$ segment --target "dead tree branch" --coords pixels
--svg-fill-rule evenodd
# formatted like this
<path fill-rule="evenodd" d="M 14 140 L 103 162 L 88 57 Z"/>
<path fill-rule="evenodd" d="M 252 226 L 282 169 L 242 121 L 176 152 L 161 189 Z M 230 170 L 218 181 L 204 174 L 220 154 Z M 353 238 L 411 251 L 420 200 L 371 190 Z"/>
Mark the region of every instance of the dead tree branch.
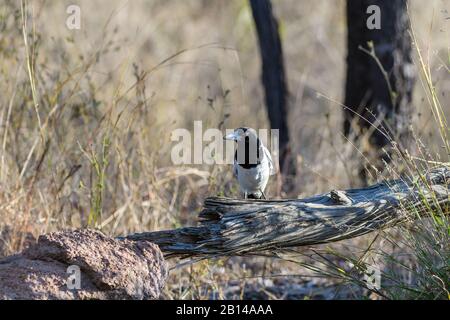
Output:
<path fill-rule="evenodd" d="M 410 179 L 401 179 L 383 182 L 366 188 L 342 191 L 336 190 L 306 199 L 282 200 L 239 200 L 215 197 L 206 199 L 203 209 L 200 214 L 200 227 L 187 227 L 173 230 L 143 233 L 130 235 L 124 238 L 130 240 L 146 240 L 157 244 L 168 257 L 172 255 L 185 257 L 238 255 L 259 253 L 266 251 L 298 246 L 308 246 L 347 239 L 363 235 L 375 230 L 391 226 L 399 222 L 431 214 L 429 209 L 442 210 L 448 215 L 450 202 L 450 168 L 441 167 L 432 170 L 425 175 Z"/>

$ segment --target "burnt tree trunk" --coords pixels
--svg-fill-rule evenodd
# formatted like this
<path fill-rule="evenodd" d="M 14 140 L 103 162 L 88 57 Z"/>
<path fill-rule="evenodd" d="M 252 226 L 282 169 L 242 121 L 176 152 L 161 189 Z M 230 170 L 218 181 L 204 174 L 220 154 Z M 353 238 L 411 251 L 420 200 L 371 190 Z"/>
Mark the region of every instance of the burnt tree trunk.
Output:
<path fill-rule="evenodd" d="M 287 117 L 288 115 L 287 97 L 288 93 L 281 41 L 278 30 L 278 23 L 272 11 L 272 6 L 270 0 L 250 0 L 250 2 L 258 36 L 260 51 L 262 62 L 262 81 L 265 91 L 265 102 L 271 127 L 273 129 L 279 129 L 279 156 L 280 168 L 283 174 L 288 175 L 295 175 L 295 168 L 291 154 L 290 147 L 290 141 Z"/>
<path fill-rule="evenodd" d="M 412 112 L 411 100 L 415 77 L 412 61 L 411 37 L 408 31 L 409 26 L 407 13 L 406 0 L 387 1 L 383 0 L 347 0 L 348 51 L 347 56 L 347 69 L 345 93 L 345 104 L 349 109 L 344 110 L 344 132 L 347 137 L 353 131 L 358 139 L 368 133 L 368 149 L 364 150 L 377 166 L 377 159 L 383 159 L 389 161 L 389 152 L 391 141 L 395 140 L 402 149 L 407 148 L 410 137 L 408 128 Z M 374 12 L 367 12 L 370 5 L 377 5 L 380 9 L 381 23 L 380 28 L 369 29 L 367 23 L 368 19 Z M 382 148 L 388 149 L 388 153 L 383 155 Z M 363 179 L 365 171 L 361 171 Z"/>

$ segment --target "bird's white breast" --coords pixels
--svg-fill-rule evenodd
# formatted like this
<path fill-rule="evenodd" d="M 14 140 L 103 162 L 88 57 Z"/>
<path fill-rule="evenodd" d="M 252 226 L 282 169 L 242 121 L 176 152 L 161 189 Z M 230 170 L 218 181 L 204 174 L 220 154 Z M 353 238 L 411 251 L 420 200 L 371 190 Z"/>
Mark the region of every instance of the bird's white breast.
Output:
<path fill-rule="evenodd" d="M 246 169 L 239 165 L 235 163 L 235 168 L 237 175 L 237 179 L 242 192 L 249 193 L 249 194 L 263 192 L 266 186 L 270 175 L 270 171 L 269 164 L 267 159 L 263 159 L 260 164 L 252 168 Z"/>

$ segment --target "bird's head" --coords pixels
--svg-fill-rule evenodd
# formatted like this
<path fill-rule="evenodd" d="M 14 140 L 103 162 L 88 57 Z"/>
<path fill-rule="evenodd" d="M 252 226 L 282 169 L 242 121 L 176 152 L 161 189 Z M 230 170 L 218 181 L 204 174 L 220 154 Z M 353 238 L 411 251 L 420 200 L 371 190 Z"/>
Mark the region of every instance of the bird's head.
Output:
<path fill-rule="evenodd" d="M 225 141 L 226 140 L 232 140 L 238 142 L 244 141 L 247 137 L 249 139 L 247 140 L 252 140 L 256 141 L 257 139 L 257 133 L 254 129 L 246 127 L 241 127 L 236 129 L 231 133 L 224 136 Z"/>

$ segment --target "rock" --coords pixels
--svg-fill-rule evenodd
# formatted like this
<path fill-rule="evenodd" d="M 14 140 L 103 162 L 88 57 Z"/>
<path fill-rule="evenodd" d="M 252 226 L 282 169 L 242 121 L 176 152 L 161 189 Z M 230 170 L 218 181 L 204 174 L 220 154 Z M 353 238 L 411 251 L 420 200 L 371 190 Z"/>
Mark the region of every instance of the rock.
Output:
<path fill-rule="evenodd" d="M 119 240 L 107 237 L 99 231 L 86 229 L 71 231 L 58 232 L 38 237 L 38 242 L 19 254 L 1 259 L 0 264 L 0 299 L 158 299 L 168 274 L 168 267 L 158 246 L 150 242 L 140 241 Z M 79 288 L 71 288 L 70 285 L 77 287 L 77 279 L 79 279 Z M 79 270 L 79 278 L 75 278 L 77 270 Z"/>

